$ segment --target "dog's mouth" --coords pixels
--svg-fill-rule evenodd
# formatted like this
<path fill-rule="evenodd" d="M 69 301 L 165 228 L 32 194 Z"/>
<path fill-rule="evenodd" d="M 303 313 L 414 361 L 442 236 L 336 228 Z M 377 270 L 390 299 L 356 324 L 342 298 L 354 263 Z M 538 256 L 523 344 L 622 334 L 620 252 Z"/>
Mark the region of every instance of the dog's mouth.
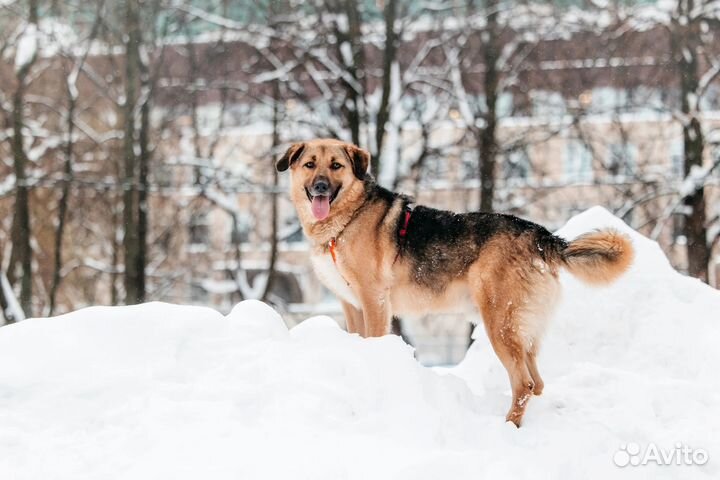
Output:
<path fill-rule="evenodd" d="M 330 206 L 339 194 L 341 187 L 338 187 L 334 192 L 321 195 L 312 195 L 306 186 L 305 191 L 309 201 L 311 202 L 311 210 L 315 218 L 320 221 L 323 220 L 329 216 Z"/>

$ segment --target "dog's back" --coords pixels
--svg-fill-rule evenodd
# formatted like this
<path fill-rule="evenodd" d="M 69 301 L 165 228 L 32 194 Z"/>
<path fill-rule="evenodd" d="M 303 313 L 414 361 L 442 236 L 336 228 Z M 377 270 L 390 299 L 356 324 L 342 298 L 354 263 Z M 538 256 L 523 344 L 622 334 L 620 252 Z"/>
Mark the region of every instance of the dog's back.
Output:
<path fill-rule="evenodd" d="M 441 290 L 447 283 L 465 275 L 472 264 L 481 259 L 483 248 L 498 242 L 504 243 L 509 255 L 515 254 L 519 246 L 523 246 L 526 259 L 531 260 L 536 257 L 544 261 L 567 248 L 567 242 L 556 236 L 540 225 L 511 215 L 475 212 L 467 213 L 456 213 L 419 206 L 412 211 L 408 226 L 406 237 L 398 240 L 398 248 L 401 256 L 410 263 L 414 278 L 420 284 L 434 290 Z"/>

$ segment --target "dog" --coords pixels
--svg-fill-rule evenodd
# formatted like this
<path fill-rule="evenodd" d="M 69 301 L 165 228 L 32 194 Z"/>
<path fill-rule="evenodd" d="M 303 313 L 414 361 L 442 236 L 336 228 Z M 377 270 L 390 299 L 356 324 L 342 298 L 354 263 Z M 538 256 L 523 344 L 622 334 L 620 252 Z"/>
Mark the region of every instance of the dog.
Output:
<path fill-rule="evenodd" d="M 536 366 L 541 338 L 560 294 L 559 271 L 563 268 L 588 285 L 608 285 L 629 268 L 635 254 L 628 236 L 609 230 L 588 233 L 570 242 L 556 236 L 540 225 L 506 214 L 477 212 L 457 213 L 413 205 L 411 198 L 380 187 L 367 172 L 370 156 L 367 151 L 354 145 L 331 139 L 317 139 L 292 145 L 276 163 L 277 171 L 291 170 L 290 196 L 311 246 L 311 262 L 321 282 L 341 300 L 348 331 L 366 337 L 382 336 L 389 332 L 392 317 L 422 315 L 434 312 L 466 311 L 474 307 L 479 311 L 492 347 L 507 371 L 512 389 L 512 403 L 505 419 L 519 427 L 531 396 L 541 394 L 545 385 Z"/>

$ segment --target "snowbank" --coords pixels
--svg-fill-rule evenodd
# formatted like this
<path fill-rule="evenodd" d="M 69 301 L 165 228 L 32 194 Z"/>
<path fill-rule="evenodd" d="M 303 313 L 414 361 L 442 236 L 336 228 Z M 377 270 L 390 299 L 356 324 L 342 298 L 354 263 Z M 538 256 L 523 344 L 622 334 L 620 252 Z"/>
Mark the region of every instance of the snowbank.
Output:
<path fill-rule="evenodd" d="M 720 379 L 714 374 L 720 358 L 719 292 L 673 271 L 656 244 L 634 232 L 604 210 L 593 209 L 571 220 L 559 233 L 569 238 L 596 227 L 611 225 L 630 233 L 639 252 L 630 273 L 610 289 L 590 290 L 564 276 L 564 298 L 546 340 L 539 364 L 546 383 L 545 394 L 532 400 L 520 431 L 503 422 L 510 395 L 505 373 L 481 334 L 463 364 L 451 370 L 426 369 L 413 360 L 412 350 L 396 337 L 364 340 L 344 332 L 328 317 L 314 317 L 288 331 L 278 313 L 257 301 L 242 302 L 226 317 L 211 309 L 154 303 L 131 307 L 95 307 L 56 318 L 29 320 L 0 330 L 0 477 L 15 479 L 257 479 L 314 479 L 643 478 L 719 478 Z M 706 465 L 633 466 L 617 467 L 613 462 L 620 446 L 630 442 L 672 450 L 678 443 L 709 452 Z"/>

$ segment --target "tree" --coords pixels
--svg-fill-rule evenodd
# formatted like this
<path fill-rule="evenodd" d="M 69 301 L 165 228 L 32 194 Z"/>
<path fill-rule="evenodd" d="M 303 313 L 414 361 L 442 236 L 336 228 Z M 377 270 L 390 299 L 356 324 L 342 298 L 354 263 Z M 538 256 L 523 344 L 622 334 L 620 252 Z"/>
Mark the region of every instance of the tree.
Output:
<path fill-rule="evenodd" d="M 499 136 L 498 123 L 508 113 L 501 111 L 500 103 L 503 97 L 512 94 L 522 72 L 532 68 L 528 58 L 544 40 L 564 27 L 556 17 L 552 6 L 513 0 L 478 0 L 469 2 L 454 14 L 461 22 L 449 35 L 448 41 L 443 44 L 449 66 L 451 79 L 460 118 L 468 134 L 476 145 L 479 182 L 479 211 L 491 212 L 495 210 L 497 165 L 498 155 L 521 146 L 519 142 L 505 143 Z M 480 72 L 478 66 L 478 59 L 482 62 Z M 451 6 L 447 6 L 451 10 L 458 10 Z"/>
<path fill-rule="evenodd" d="M 99 29 L 105 2 L 100 1 L 97 5 L 97 9 L 93 26 L 85 43 L 82 53 L 76 54 L 72 50 L 61 52 L 64 59 L 62 66 L 65 79 L 65 90 L 67 105 L 65 116 L 66 130 L 66 137 L 63 149 L 64 162 L 60 196 L 58 203 L 57 225 L 55 234 L 53 270 L 48 303 L 48 316 L 52 316 L 55 310 L 58 292 L 62 279 L 63 255 L 63 243 L 67 220 L 67 216 L 71 191 L 71 185 L 74 179 L 74 170 L 73 165 L 75 154 L 76 113 L 78 105 L 79 92 L 77 83 Z"/>
<path fill-rule="evenodd" d="M 678 101 L 670 97 L 663 107 L 682 128 L 682 182 L 677 182 L 671 187 L 678 200 L 670 202 L 668 208 L 658 219 L 658 225 L 653 236 L 657 236 L 668 219 L 677 214 L 684 216 L 683 231 L 686 241 L 688 274 L 707 282 L 709 278 L 709 265 L 712 248 L 716 238 L 708 233 L 709 223 L 706 198 L 706 186 L 719 163 L 715 159 L 708 162 L 707 135 L 709 126 L 702 112 L 702 102 L 711 93 L 710 88 L 720 76 L 720 54 L 716 47 L 720 33 L 720 2 L 713 0 L 677 0 L 657 5 L 638 5 L 625 8 L 617 6 L 614 15 L 619 20 L 613 31 L 624 32 L 642 30 L 659 29 L 664 35 L 670 54 L 661 65 L 673 73 Z"/>
<path fill-rule="evenodd" d="M 125 299 L 126 304 L 141 303 L 145 297 L 145 274 L 142 262 L 145 239 L 140 236 L 141 230 L 139 213 L 140 207 L 138 187 L 138 157 L 135 150 L 136 142 L 136 110 L 138 105 L 141 63 L 140 52 L 142 37 L 140 18 L 140 6 L 138 0 L 126 0 L 125 46 L 125 101 L 124 105 L 123 172 L 123 218 L 124 234 L 123 238 L 125 275 L 124 273 Z"/>
<path fill-rule="evenodd" d="M 30 0 L 28 4 L 28 19 L 16 47 L 15 64 L 16 87 L 12 97 L 12 150 L 16 185 L 15 190 L 15 212 L 12 231 L 13 249 L 10 257 L 8 278 L 11 285 L 20 276 L 20 305 L 26 315 L 31 316 L 33 303 L 32 291 L 33 281 L 33 255 L 31 243 L 32 235 L 30 213 L 30 181 L 27 174 L 29 160 L 25 150 L 24 137 L 25 118 L 24 113 L 26 91 L 30 80 L 30 74 L 38 55 L 38 0 Z"/>
<path fill-rule="evenodd" d="M 693 178 L 703 171 L 705 148 L 705 137 L 699 102 L 713 79 L 720 73 L 720 58 L 712 45 L 720 39 L 715 32 L 720 23 L 717 16 L 720 11 L 720 6 L 717 1 L 699 0 L 678 0 L 669 22 L 664 25 L 669 29 L 671 57 L 679 79 L 680 91 L 680 116 L 682 120 L 684 161 L 683 173 L 686 178 Z M 711 248 L 707 234 L 707 218 L 704 182 L 696 182 L 695 187 L 684 193 L 683 203 L 686 218 L 684 229 L 687 245 L 688 274 L 707 282 Z M 702 32 L 711 24 L 715 27 L 707 32 Z M 701 66 L 703 61 L 707 62 L 708 67 Z"/>
<path fill-rule="evenodd" d="M 309 28 L 316 32 L 311 43 L 304 48 L 294 48 L 296 65 L 289 87 L 291 92 L 302 100 L 303 112 L 311 112 L 309 121 L 305 120 L 318 136 L 329 136 L 343 139 L 366 147 L 371 154 L 370 170 L 380 183 L 392 187 L 398 174 L 398 153 L 403 147 L 399 133 L 404 123 L 415 123 L 417 112 L 404 106 L 420 97 L 431 102 L 434 93 L 441 91 L 441 75 L 433 67 L 431 57 L 441 49 L 441 42 L 433 30 L 408 33 L 409 27 L 417 28 L 426 17 L 424 8 L 418 9 L 416 3 L 393 0 L 383 2 L 379 10 L 364 2 L 340 0 L 316 2 L 313 13 L 318 22 L 307 25 L 302 24 L 295 32 L 294 45 L 304 45 Z M 435 120 L 426 115 L 428 122 Z"/>

